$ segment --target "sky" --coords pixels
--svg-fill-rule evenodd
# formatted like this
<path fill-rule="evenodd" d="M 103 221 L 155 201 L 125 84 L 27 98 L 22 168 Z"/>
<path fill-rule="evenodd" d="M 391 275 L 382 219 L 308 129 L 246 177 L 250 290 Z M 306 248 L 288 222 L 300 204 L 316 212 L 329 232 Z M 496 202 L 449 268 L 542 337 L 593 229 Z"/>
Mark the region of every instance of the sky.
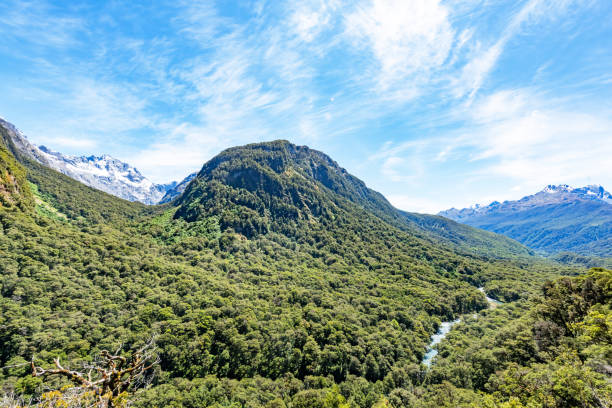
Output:
<path fill-rule="evenodd" d="M 323 151 L 401 209 L 428 213 L 521 197 L 539 191 L 547 184 L 600 185 L 612 190 L 612 0 L 566 0 L 374 0 L 120 1 L 3 0 L 0 4 L 0 115 L 20 128 L 32 142 L 71 155 L 109 154 L 135 166 L 149 179 L 161 183 L 181 179 L 227 147 L 282 138 Z"/>

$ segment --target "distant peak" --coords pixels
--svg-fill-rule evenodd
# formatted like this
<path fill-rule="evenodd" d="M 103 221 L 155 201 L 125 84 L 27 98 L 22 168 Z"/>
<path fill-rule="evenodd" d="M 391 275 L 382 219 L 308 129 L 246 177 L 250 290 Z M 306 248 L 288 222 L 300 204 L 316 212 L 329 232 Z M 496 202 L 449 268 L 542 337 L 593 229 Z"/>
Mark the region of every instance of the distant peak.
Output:
<path fill-rule="evenodd" d="M 107 154 L 103 154 L 99 156 L 95 155 L 85 156 L 81 156 L 82 158 L 87 160 L 90 161 L 100 161 L 104 160 L 109 161 L 119 161 L 119 160 Z"/>
<path fill-rule="evenodd" d="M 163 198 L 167 191 L 177 186 L 176 182 L 163 185 L 154 183 L 142 175 L 139 170 L 127 163 L 106 154 L 99 155 L 77 156 L 63 154 L 43 145 L 38 146 L 28 141 L 26 137 L 19 131 L 17 127 L 4 119 L 0 118 L 0 126 L 8 131 L 8 135 L 19 152 L 41 164 L 49 167 L 89 186 L 131 201 L 138 201 L 148 204 L 156 204 Z"/>
<path fill-rule="evenodd" d="M 574 189 L 570 186 L 566 184 L 560 184 L 558 185 L 549 185 L 545 187 L 542 191 L 542 192 L 549 193 L 568 192 Z"/>
<path fill-rule="evenodd" d="M 599 185 L 589 185 L 582 187 L 575 188 L 570 186 L 566 184 L 562 184 L 558 185 L 548 185 L 540 192 L 549 194 L 562 193 L 568 193 L 584 197 L 601 199 L 604 201 L 608 202 L 612 200 L 612 196 L 609 192 L 605 190 L 603 186 Z"/>

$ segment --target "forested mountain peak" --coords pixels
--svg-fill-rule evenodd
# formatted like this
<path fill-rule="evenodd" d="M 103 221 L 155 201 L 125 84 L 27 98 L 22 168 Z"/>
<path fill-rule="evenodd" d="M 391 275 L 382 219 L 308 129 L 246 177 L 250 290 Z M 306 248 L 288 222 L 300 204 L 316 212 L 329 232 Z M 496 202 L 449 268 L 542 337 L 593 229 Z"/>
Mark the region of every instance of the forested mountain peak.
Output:
<path fill-rule="evenodd" d="M 254 144 L 227 149 L 206 163 L 180 199 L 177 216 L 192 222 L 204 215 L 220 215 L 222 226 L 230 227 L 247 236 L 265 232 L 282 222 L 293 222 L 312 221 L 318 218 L 334 219 L 342 208 L 352 207 L 372 210 L 392 216 L 397 216 L 397 212 L 382 195 L 370 189 L 359 179 L 351 175 L 325 154 L 305 146 L 298 146 L 283 140 Z"/>
<path fill-rule="evenodd" d="M 438 216 L 403 212 L 393 207 L 383 195 L 367 187 L 365 183 L 348 172 L 326 154 L 305 146 L 298 146 L 283 140 L 253 144 L 227 149 L 206 163 L 177 202 L 179 209 L 174 216 L 191 222 L 211 216 L 218 216 L 222 231 L 229 228 L 248 237 L 271 231 L 281 231 L 293 237 L 296 230 L 306 228 L 314 222 L 338 222 L 342 220 L 359 224 L 366 218 L 373 218 L 387 225 L 436 244 L 443 243 L 463 252 L 505 257 L 517 255 L 528 256 L 530 251 L 518 243 L 505 237 L 469 227 Z"/>
<path fill-rule="evenodd" d="M 235 187 L 251 190 L 256 187 L 253 183 L 261 183 L 263 179 L 249 176 L 259 173 L 266 173 L 273 172 L 282 178 L 289 179 L 296 175 L 320 183 L 334 192 L 352 201 L 363 205 L 372 204 L 389 209 L 393 208 L 382 195 L 368 188 L 365 183 L 349 173 L 326 154 L 308 147 L 296 145 L 284 140 L 252 144 L 227 149 L 204 165 L 198 176 L 207 180 L 216 179 L 225 181 Z"/>

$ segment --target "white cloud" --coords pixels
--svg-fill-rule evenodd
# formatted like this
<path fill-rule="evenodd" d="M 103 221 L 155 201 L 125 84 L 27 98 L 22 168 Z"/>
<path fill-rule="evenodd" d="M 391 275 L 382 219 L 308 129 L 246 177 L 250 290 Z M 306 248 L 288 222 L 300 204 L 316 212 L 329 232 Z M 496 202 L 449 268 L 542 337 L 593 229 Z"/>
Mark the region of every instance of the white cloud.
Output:
<path fill-rule="evenodd" d="M 383 92 L 395 86 L 406 87 L 406 80 L 418 80 L 420 76 L 429 76 L 429 72 L 442 66 L 449 54 L 453 42 L 454 32 L 448 19 L 449 13 L 447 7 L 435 0 L 417 0 L 408 2 L 403 0 L 374 0 L 365 7 L 360 7 L 346 18 L 346 33 L 354 39 L 354 44 L 359 47 L 365 45 L 370 48 L 378 64 L 378 85 Z"/>
<path fill-rule="evenodd" d="M 533 186 L 540 186 L 552 183 L 586 183 L 590 177 L 599 177 L 602 183 L 608 181 L 612 170 L 610 159 L 612 155 L 612 121 L 608 116 L 595 114 L 552 109 L 548 110 L 525 112 L 484 127 L 474 138 L 479 141 L 480 152 L 475 160 L 491 159 L 495 162 L 486 166 L 481 172 L 486 175 L 497 175 Z"/>
<path fill-rule="evenodd" d="M 98 143 L 96 140 L 83 138 L 72 138 L 60 137 L 56 137 L 49 140 L 51 143 L 52 141 L 54 148 L 55 146 L 74 149 L 93 149 L 97 147 Z"/>
<path fill-rule="evenodd" d="M 180 11 L 172 22 L 176 25 L 180 27 L 180 32 L 195 40 L 204 48 L 208 48 L 214 45 L 216 35 L 225 27 L 230 29 L 234 29 L 231 24 L 231 20 L 219 17 L 213 1 L 196 2 L 185 0 L 179 0 L 176 5 Z"/>
<path fill-rule="evenodd" d="M 441 197 L 437 199 L 428 198 L 412 194 L 391 194 L 386 197 L 392 205 L 401 210 L 412 212 L 432 214 L 436 214 L 451 207 L 453 204 L 451 197 Z"/>
<path fill-rule="evenodd" d="M 523 89 L 517 89 L 513 90 L 501 90 L 487 96 L 470 108 L 469 112 L 473 120 L 479 123 L 485 123 L 502 119 L 513 118 L 525 110 L 529 99 L 533 96 L 531 91 Z"/>
<path fill-rule="evenodd" d="M 381 167 L 382 174 L 388 177 L 394 181 L 398 181 L 402 180 L 402 176 L 399 172 L 398 167 L 405 165 L 405 159 L 396 156 L 392 156 L 385 159 Z"/>
<path fill-rule="evenodd" d="M 73 113 L 65 121 L 68 126 L 74 129 L 80 129 L 84 132 L 93 133 L 103 133 L 110 134 L 139 129 L 152 125 L 152 120 L 144 112 L 147 105 L 146 101 L 126 87 L 111 83 L 100 82 L 86 78 L 81 78 L 70 81 L 67 89 L 70 93 L 66 95 L 63 104 Z"/>
<path fill-rule="evenodd" d="M 608 129 L 602 113 L 552 107 L 527 89 L 499 91 L 486 98 L 478 94 L 511 39 L 568 8 L 569 0 L 529 0 L 509 8 L 517 12 L 500 20 L 508 22 L 495 37 L 488 26 L 483 34 L 477 18 L 497 12 L 497 4 L 476 0 L 453 2 L 438 0 L 367 0 L 353 1 L 295 0 L 287 3 L 259 2 L 253 15 L 246 20 L 220 16 L 213 2 L 181 2 L 163 15 L 181 12 L 167 20 L 175 37 L 125 38 L 122 33 L 106 32 L 86 63 L 63 54 L 57 59 L 42 54 L 33 72 L 41 72 L 47 81 L 30 76 L 20 92 L 33 100 L 55 101 L 48 110 L 54 113 L 55 127 L 48 132 L 43 125 L 37 126 L 38 133 L 74 149 L 109 148 L 104 139 L 113 139 L 116 154 L 122 137 L 140 138 L 141 153 L 132 153 L 128 160 L 157 181 L 183 177 L 224 147 L 256 141 L 284 138 L 325 147 L 328 140 L 341 133 L 349 140 L 366 128 L 383 132 L 394 141 L 369 158 L 379 163 L 381 174 L 399 184 L 417 186 L 432 167 L 469 160 L 496 175 L 518 174 L 521 168 L 530 168 L 519 160 L 534 160 L 554 166 L 560 160 L 548 162 L 536 153 L 542 149 L 560 157 L 554 146 L 556 137 L 563 145 L 579 151 L 579 146 L 569 142 L 583 132 L 588 143 L 597 143 L 595 127 Z M 57 15 L 56 21 L 41 14 L 39 20 L 57 22 L 58 28 L 49 27 L 50 42 L 59 45 L 74 42 L 85 25 L 79 20 Z M 23 35 L 46 29 L 37 22 L 32 2 L 26 2 L 20 16 L 12 24 L 7 16 L 0 17 L 0 23 Z M 472 106 L 454 107 L 457 99 L 470 94 Z M 450 127 L 465 126 L 461 135 L 446 130 Z M 413 105 L 404 103 L 425 95 Z"/>
<path fill-rule="evenodd" d="M 386 142 L 369 160 L 378 163 L 380 175 L 391 183 L 389 198 L 393 204 L 404 210 L 434 212 L 447 208 L 467 206 L 476 203 L 487 204 L 494 200 L 516 199 L 538 191 L 546 185 L 567 183 L 573 185 L 601 184 L 609 188 L 612 183 L 612 117 L 605 107 L 590 106 L 582 101 L 567 99 L 555 99 L 527 87 L 499 91 L 476 99 L 472 105 L 458 110 L 455 115 L 465 121 L 461 130 L 451 130 L 433 137 L 423 137 L 397 144 Z M 410 195 L 401 190 L 415 192 Z"/>
<path fill-rule="evenodd" d="M 292 4 L 293 10 L 290 17 L 290 23 L 289 27 L 299 36 L 302 41 L 308 42 L 312 42 L 322 31 L 326 29 L 331 22 L 335 11 L 340 6 L 339 1 L 335 0 L 331 1 L 315 0 L 313 1 L 299 1 Z"/>
<path fill-rule="evenodd" d="M 612 121 L 605 111 L 579 109 L 570 101 L 549 99 L 529 89 L 501 90 L 477 101 L 470 112 L 474 125 L 464 137 L 463 141 L 468 141 L 479 151 L 474 160 L 498 157 L 508 161 L 514 158 L 521 159 L 530 157 L 542 163 L 556 156 L 561 152 L 566 152 L 561 159 L 567 158 L 569 153 L 574 159 L 582 157 L 602 158 L 612 150 L 612 143 L 606 143 L 612 133 Z"/>

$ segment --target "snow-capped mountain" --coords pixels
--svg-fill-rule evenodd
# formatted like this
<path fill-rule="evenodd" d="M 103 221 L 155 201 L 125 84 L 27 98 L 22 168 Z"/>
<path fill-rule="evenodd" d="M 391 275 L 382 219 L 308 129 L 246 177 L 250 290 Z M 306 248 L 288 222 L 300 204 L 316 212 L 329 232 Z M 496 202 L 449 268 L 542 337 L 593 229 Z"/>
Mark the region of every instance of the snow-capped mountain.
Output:
<path fill-rule="evenodd" d="M 487 205 L 476 204 L 468 208 L 460 209 L 453 208 L 440 212 L 439 215 L 458 221 L 499 211 L 520 210 L 536 206 L 566 202 L 583 201 L 600 201 L 608 204 L 612 204 L 612 195 L 601 186 L 597 185 L 591 185 L 578 188 L 574 188 L 566 184 L 560 185 L 549 185 L 539 192 L 533 195 L 527 196 L 515 201 L 504 201 L 502 204 L 498 201 L 494 201 Z"/>
<path fill-rule="evenodd" d="M 142 175 L 137 169 L 130 165 L 108 155 L 96 156 L 68 156 L 51 150 L 44 146 L 39 146 L 40 150 L 51 167 L 85 184 L 130 201 L 138 201 L 148 204 L 155 204 L 159 202 L 169 189 L 175 186 L 176 182 L 168 184 L 155 184 Z"/>
<path fill-rule="evenodd" d="M 107 155 L 99 156 L 71 156 L 53 151 L 43 145 L 39 147 L 29 142 L 26 137 L 12 124 L 0 118 L 0 125 L 7 130 L 14 144 L 22 153 L 40 163 L 56 170 L 87 185 L 124 199 L 132 201 L 137 201 L 147 204 L 157 204 L 180 184 L 175 181 L 167 184 L 156 184 L 146 178 L 133 166 Z M 168 201 L 175 197 L 172 196 Z"/>
<path fill-rule="evenodd" d="M 576 188 L 566 185 L 549 185 L 537 193 L 514 201 L 494 202 L 484 206 L 476 205 L 469 208 L 441 211 L 439 215 L 470 225 L 506 235 L 532 248 L 548 253 L 563 251 L 571 251 L 589 255 L 612 256 L 612 195 L 601 186 L 593 185 Z"/>

